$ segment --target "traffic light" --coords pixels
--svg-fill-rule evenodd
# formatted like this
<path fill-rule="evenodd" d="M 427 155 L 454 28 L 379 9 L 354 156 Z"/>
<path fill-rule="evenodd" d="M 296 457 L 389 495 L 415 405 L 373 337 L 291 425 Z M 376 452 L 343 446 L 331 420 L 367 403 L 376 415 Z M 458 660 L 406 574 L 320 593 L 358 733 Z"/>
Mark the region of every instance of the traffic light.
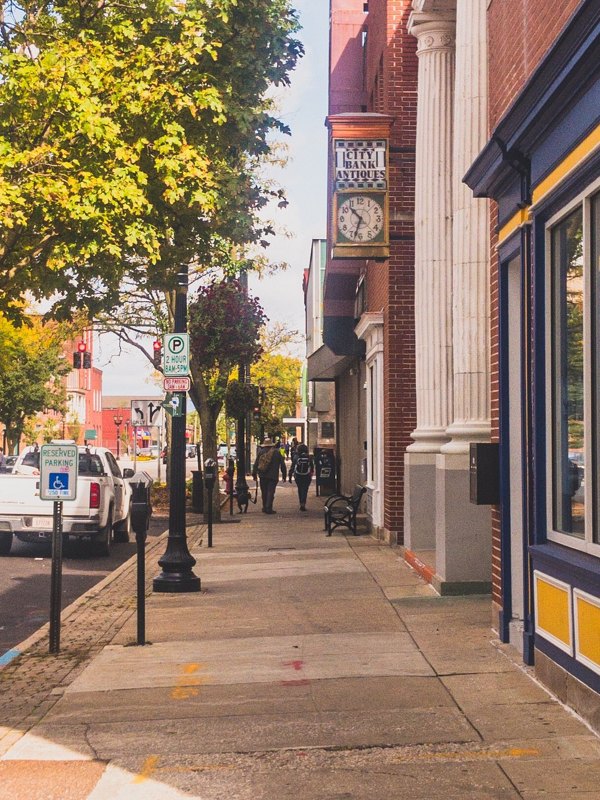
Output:
<path fill-rule="evenodd" d="M 260 407 L 254 407 L 253 412 L 253 417 L 254 421 L 259 421 L 260 419 L 261 410 Z"/>
<path fill-rule="evenodd" d="M 91 353 L 87 351 L 87 345 L 82 339 L 77 345 L 77 351 L 73 352 L 73 369 L 91 369 Z"/>
<path fill-rule="evenodd" d="M 153 364 L 155 368 L 160 369 L 162 366 L 162 343 L 159 339 L 155 339 L 153 343 Z"/>

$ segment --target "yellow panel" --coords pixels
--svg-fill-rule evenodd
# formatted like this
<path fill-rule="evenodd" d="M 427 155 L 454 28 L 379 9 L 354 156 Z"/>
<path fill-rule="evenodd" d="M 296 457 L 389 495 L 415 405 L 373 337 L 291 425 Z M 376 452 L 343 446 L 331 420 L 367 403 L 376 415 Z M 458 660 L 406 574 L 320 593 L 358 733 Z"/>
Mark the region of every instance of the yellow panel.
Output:
<path fill-rule="evenodd" d="M 578 652 L 590 660 L 600 665 L 600 607 L 596 604 L 587 601 L 580 597 L 576 597 L 576 608 L 578 627 Z"/>
<path fill-rule="evenodd" d="M 566 645 L 571 646 L 569 610 L 569 594 L 568 590 L 560 588 L 545 581 L 536 575 L 536 585 L 538 617 L 536 621 L 537 627 L 544 630 Z"/>

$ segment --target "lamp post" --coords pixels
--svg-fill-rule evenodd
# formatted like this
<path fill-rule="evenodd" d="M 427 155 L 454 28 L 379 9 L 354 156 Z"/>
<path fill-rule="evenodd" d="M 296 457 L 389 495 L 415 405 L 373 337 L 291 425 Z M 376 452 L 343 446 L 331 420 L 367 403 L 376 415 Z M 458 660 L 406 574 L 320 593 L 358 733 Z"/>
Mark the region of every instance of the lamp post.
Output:
<path fill-rule="evenodd" d="M 123 418 L 120 414 L 116 414 L 113 416 L 113 420 L 116 427 L 117 432 L 116 453 L 116 460 L 119 460 L 120 456 L 120 427 L 123 422 Z"/>
<path fill-rule="evenodd" d="M 153 592 L 179 593 L 200 591 L 201 586 L 200 579 L 191 571 L 196 562 L 188 550 L 186 534 L 186 517 L 185 506 L 186 496 L 185 473 L 186 393 L 182 392 L 179 396 L 180 415 L 172 417 L 170 451 L 169 518 L 169 531 L 166 551 L 159 561 L 162 571 L 153 581 Z M 174 333 L 185 333 L 187 329 L 187 301 L 188 273 L 187 266 L 182 266 L 177 276 L 177 282 L 174 315 Z"/>
<path fill-rule="evenodd" d="M 235 487 L 238 503 L 240 507 L 247 504 L 250 495 L 250 491 L 247 483 L 246 476 L 247 469 L 249 465 L 249 459 L 247 449 L 247 439 L 249 443 L 250 431 L 250 426 L 245 426 L 248 419 L 248 414 L 241 414 L 237 421 L 237 435 L 236 446 L 237 468 L 236 482 Z M 240 361 L 238 368 L 238 379 L 240 383 L 249 383 L 249 369 L 246 361 Z M 239 281 L 243 291 L 247 296 L 248 288 L 248 278 L 246 270 L 242 270 L 240 274 Z"/>

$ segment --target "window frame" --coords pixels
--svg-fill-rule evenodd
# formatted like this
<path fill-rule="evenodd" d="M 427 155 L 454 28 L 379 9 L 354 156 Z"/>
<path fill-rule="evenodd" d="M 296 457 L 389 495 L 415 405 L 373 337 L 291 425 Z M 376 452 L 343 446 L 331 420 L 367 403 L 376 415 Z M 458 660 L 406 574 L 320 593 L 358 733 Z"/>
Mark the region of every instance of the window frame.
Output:
<path fill-rule="evenodd" d="M 561 206 L 560 210 L 544 221 L 545 293 L 545 305 L 546 309 L 544 330 L 545 370 L 546 450 L 546 535 L 548 540 L 591 555 L 600 556 L 600 530 L 596 529 L 600 515 L 594 507 L 594 486 L 599 483 L 594 455 L 594 428 L 593 424 L 594 408 L 592 393 L 594 388 L 593 373 L 594 348 L 592 340 L 594 303 L 591 258 L 591 232 L 592 199 L 600 193 L 600 179 L 598 179 Z M 553 525 L 554 507 L 554 465 L 555 429 L 553 415 L 553 372 L 554 368 L 553 353 L 554 316 L 552 244 L 553 230 L 578 208 L 582 208 L 583 236 L 583 381 L 584 403 L 584 459 L 586 474 L 584 481 L 584 537 L 555 530 Z M 600 321 L 600 299 L 595 310 Z M 600 408 L 596 408 L 596 417 L 600 417 Z M 595 435 L 600 438 L 600 430 Z M 600 496 L 595 502 L 600 503 Z"/>

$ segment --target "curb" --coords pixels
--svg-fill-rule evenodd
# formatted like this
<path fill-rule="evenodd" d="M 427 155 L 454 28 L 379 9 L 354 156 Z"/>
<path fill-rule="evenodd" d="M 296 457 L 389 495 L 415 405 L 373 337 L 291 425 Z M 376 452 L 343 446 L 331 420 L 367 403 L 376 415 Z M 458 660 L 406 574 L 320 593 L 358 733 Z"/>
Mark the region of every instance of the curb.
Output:
<path fill-rule="evenodd" d="M 61 624 L 65 623 L 75 612 L 80 606 L 95 596 L 127 570 L 137 561 L 137 552 L 76 599 L 68 606 L 61 611 Z M 0 660 L 0 670 L 41 640 L 49 635 L 49 622 L 47 622 L 23 641 L 9 649 Z M 155 538 L 150 548 L 146 548 L 146 555 L 152 552 L 168 535 L 168 528 Z M 11 656 L 5 661 L 7 655 Z"/>

